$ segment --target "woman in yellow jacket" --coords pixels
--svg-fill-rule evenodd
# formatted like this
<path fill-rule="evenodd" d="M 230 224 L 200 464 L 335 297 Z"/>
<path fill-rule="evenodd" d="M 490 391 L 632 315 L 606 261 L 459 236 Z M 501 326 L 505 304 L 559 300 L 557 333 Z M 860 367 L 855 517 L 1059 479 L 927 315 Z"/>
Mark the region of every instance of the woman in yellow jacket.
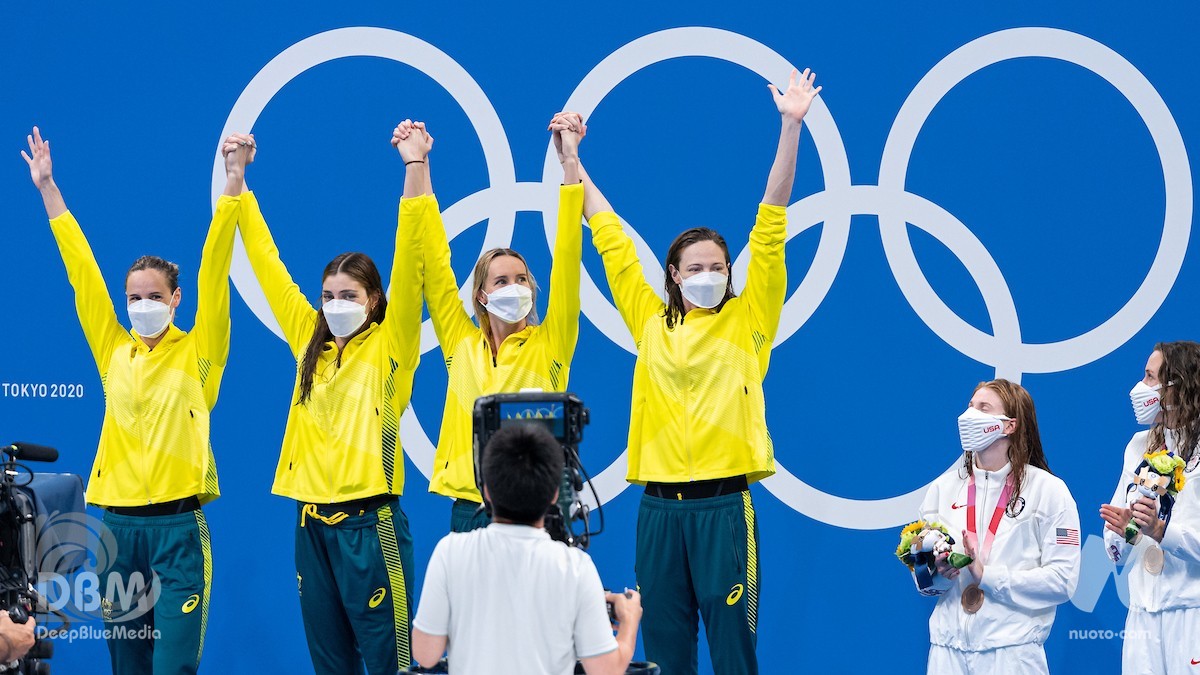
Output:
<path fill-rule="evenodd" d="M 778 149 L 750 239 L 751 256 L 744 292 L 735 298 L 730 274 L 731 260 L 724 238 L 708 228 L 693 228 L 679 235 L 668 249 L 665 304 L 646 281 L 633 244 L 609 205 L 585 173 L 585 212 L 617 306 L 639 349 L 635 367 L 628 448 L 628 481 L 646 486 L 639 510 L 635 570 L 644 608 L 643 632 L 646 657 L 671 675 L 697 672 L 697 613 L 704 620 L 714 671 L 722 674 L 757 673 L 756 635 L 759 586 L 757 525 L 748 485 L 774 474 L 773 450 L 766 426 L 762 384 L 785 297 L 786 206 L 791 195 L 801 123 L 820 87 L 812 87 L 815 75 L 806 70 L 798 78 L 794 72 L 785 93 L 771 87 L 782 121 Z"/>
<path fill-rule="evenodd" d="M 412 538 L 398 499 L 404 484 L 403 457 L 399 440 L 399 417 L 409 403 L 413 376 L 419 360 L 422 270 L 419 228 L 437 204 L 414 165 L 423 164 L 433 139 L 414 134 L 404 142 L 392 139 L 408 167 L 401 203 L 390 282 L 390 304 L 375 263 L 363 253 L 341 253 L 326 266 L 322 276 L 322 307 L 314 310 L 284 267 L 253 193 L 244 193 L 241 234 L 252 266 L 298 366 L 273 493 L 297 500 L 295 557 L 303 623 L 315 672 L 324 675 L 367 672 L 372 675 L 393 674 L 410 666 L 409 626 L 411 602 Z"/>
<path fill-rule="evenodd" d="M 201 507 L 219 496 L 216 468 L 209 440 L 209 414 L 215 404 L 229 349 L 229 270 L 245 165 L 252 160 L 253 148 L 232 138 L 223 145 L 228 181 L 209 228 L 198 273 L 197 309 L 193 330 L 188 334 L 173 325 L 182 298 L 176 265 L 153 255 L 139 258 L 126 275 L 125 291 L 132 331 L 122 327 L 91 248 L 53 179 L 50 146 L 36 127 L 28 138 L 30 153 L 22 153 L 39 190 L 75 296 L 79 319 L 100 375 L 106 403 L 99 444 L 87 488 L 87 502 L 105 509 L 103 520 L 116 541 L 116 557 L 101 574 L 103 619 L 113 632 L 108 641 L 113 672 L 118 675 L 196 673 L 202 653 L 213 576 L 209 532 Z M 150 590 L 146 593 L 128 593 L 142 580 Z"/>
<path fill-rule="evenodd" d="M 548 391 L 565 391 L 578 334 L 580 266 L 581 262 L 583 194 L 578 167 L 578 145 L 583 129 L 556 124 L 550 126 L 564 167 L 564 185 L 560 188 L 558 222 L 550 284 L 550 299 L 544 323 L 538 323 L 535 310 L 537 286 L 524 258 L 511 248 L 496 248 L 485 252 L 475 265 L 471 295 L 478 326 L 465 311 L 451 265 L 448 239 L 437 207 L 424 211 L 430 219 L 424 224 L 425 296 L 448 371 L 448 387 L 429 491 L 455 499 L 451 513 L 451 531 L 464 532 L 488 525 L 489 519 L 479 506 L 482 501 L 475 482 L 473 462 L 472 415 L 475 400 L 481 396 L 536 387 Z"/>

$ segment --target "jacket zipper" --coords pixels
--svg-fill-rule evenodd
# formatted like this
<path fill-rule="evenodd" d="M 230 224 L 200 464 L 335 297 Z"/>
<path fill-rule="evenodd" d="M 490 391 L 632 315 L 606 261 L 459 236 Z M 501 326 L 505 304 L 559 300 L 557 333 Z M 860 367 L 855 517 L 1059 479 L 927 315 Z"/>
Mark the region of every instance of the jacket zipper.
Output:
<path fill-rule="evenodd" d="M 688 354 L 689 350 L 687 329 L 682 319 L 676 328 L 680 331 L 680 338 L 681 352 L 680 357 L 682 369 L 685 374 L 684 383 L 684 409 L 683 413 L 684 443 L 687 461 L 688 482 L 695 481 L 694 470 L 694 463 L 691 439 L 691 420 L 689 420 L 692 379 L 688 366 Z"/>
<path fill-rule="evenodd" d="M 334 503 L 333 481 L 330 479 L 331 475 L 329 464 L 331 454 L 326 446 L 326 451 L 321 453 L 321 462 L 323 474 L 327 482 L 327 494 L 326 503 Z M 348 342 L 341 352 L 338 353 L 333 364 L 335 369 L 328 380 L 325 384 L 326 389 L 326 396 L 328 396 L 328 388 L 333 386 L 333 381 L 339 373 L 344 359 L 347 355 L 345 350 L 349 350 L 350 342 Z M 331 432 L 334 421 L 326 409 L 322 411 L 322 417 L 327 420 L 327 425 Z M 328 437 L 332 434 L 326 433 L 326 444 L 328 447 Z M 326 405 L 323 401 L 322 406 Z"/>
<path fill-rule="evenodd" d="M 138 433 L 138 439 L 141 458 L 141 479 L 147 505 L 152 503 L 149 484 L 147 480 L 148 472 L 146 461 L 148 452 L 145 441 L 143 419 L 145 407 L 142 389 L 142 358 L 138 353 L 138 347 L 135 346 L 133 356 L 133 371 L 134 395 Z"/>

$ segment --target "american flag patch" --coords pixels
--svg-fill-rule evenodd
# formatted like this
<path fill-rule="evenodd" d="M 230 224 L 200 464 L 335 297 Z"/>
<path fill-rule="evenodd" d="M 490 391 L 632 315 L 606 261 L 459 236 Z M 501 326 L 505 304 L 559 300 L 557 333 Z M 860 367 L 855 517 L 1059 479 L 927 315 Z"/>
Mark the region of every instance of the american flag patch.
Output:
<path fill-rule="evenodd" d="M 1076 529 L 1056 528 L 1056 544 L 1061 545 L 1066 545 L 1079 546 L 1080 542 L 1079 531 Z"/>

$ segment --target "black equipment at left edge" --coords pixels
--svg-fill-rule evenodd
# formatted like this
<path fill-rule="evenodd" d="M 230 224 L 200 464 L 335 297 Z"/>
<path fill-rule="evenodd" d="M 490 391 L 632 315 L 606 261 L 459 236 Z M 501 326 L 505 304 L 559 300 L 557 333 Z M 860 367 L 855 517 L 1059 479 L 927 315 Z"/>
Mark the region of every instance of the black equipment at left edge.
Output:
<path fill-rule="evenodd" d="M 15 442 L 3 447 L 1 451 L 10 455 L 15 459 L 21 460 L 43 462 L 52 462 L 57 461 L 59 454 L 56 448 L 31 443 L 21 442 Z"/>

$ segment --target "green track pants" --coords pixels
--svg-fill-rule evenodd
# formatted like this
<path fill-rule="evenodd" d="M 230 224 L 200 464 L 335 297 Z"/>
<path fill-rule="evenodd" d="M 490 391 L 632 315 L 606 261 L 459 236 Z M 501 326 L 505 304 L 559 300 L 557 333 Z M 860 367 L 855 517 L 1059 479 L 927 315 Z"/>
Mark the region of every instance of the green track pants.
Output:
<path fill-rule="evenodd" d="M 638 516 L 635 571 L 644 609 L 642 631 L 646 658 L 661 667 L 663 675 L 690 675 L 697 672 L 698 618 L 703 618 L 714 672 L 724 675 L 754 674 L 758 672 L 755 650 L 759 591 L 758 530 L 749 490 L 718 497 L 683 500 L 675 500 L 643 495 Z"/>
<path fill-rule="evenodd" d="M 393 675 L 410 667 L 411 573 L 413 566 L 412 540 L 406 518 L 396 497 L 389 502 L 373 510 L 346 513 L 333 507 L 299 503 L 295 547 L 295 556 L 302 617 L 310 653 L 316 675 L 352 675 L 366 672 L 372 675 Z"/>
<path fill-rule="evenodd" d="M 114 561 L 101 575 L 102 608 L 111 660 L 114 675 L 190 675 L 197 672 L 203 648 L 211 594 L 212 560 L 209 533 L 203 512 L 198 509 L 178 514 L 159 516 L 129 516 L 104 512 L 103 521 L 113 536 L 116 549 Z"/>

